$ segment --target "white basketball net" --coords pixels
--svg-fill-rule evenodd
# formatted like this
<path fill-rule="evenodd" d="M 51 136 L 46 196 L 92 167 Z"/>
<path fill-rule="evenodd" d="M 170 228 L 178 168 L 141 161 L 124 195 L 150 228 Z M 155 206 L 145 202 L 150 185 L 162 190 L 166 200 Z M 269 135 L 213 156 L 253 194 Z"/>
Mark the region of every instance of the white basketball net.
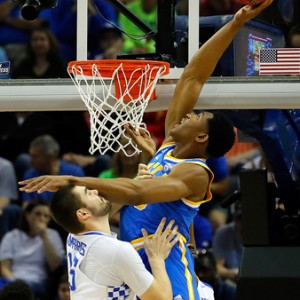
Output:
<path fill-rule="evenodd" d="M 134 142 L 127 134 L 122 125 L 131 123 L 137 131 L 141 127 L 146 129 L 146 125 L 142 122 L 143 116 L 151 95 L 154 91 L 158 79 L 165 70 L 165 66 L 151 66 L 148 64 L 138 67 L 134 70 L 129 78 L 126 78 L 122 62 L 113 73 L 112 78 L 103 78 L 96 64 L 90 64 L 92 76 L 86 76 L 80 66 L 72 66 L 68 72 L 78 90 L 80 95 L 88 110 L 90 117 L 91 135 L 90 133 L 91 145 L 89 151 L 92 155 L 98 150 L 100 154 L 104 154 L 108 151 L 119 152 L 121 149 L 128 157 L 141 152 L 141 151 Z M 138 95 L 132 97 L 131 92 L 133 87 L 138 88 Z M 116 85 L 119 85 L 120 95 L 118 99 L 115 95 Z M 130 144 L 134 150 L 126 151 Z M 121 82 L 120 76 L 126 79 Z M 123 100 L 127 98 L 131 100 Z"/>

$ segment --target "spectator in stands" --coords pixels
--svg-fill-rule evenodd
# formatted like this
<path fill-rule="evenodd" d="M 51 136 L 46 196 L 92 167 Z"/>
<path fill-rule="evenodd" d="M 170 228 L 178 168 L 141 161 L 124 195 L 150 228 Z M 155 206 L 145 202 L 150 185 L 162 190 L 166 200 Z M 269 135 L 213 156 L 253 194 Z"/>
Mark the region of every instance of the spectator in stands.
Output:
<path fill-rule="evenodd" d="M 63 78 L 69 77 L 66 68 L 66 66 L 60 56 L 59 47 L 58 43 L 56 39 L 49 29 L 41 27 L 33 30 L 32 31 L 27 45 L 25 57 L 19 63 L 12 71 L 12 78 Z"/>
<path fill-rule="evenodd" d="M 0 300 L 35 300 L 34 295 L 32 290 L 29 285 L 25 282 L 21 280 L 15 280 L 17 281 L 10 282 L 5 285 L 1 290 L 0 288 Z"/>
<path fill-rule="evenodd" d="M 111 24 L 107 23 L 104 28 L 101 28 L 99 32 L 99 38 L 98 36 L 99 43 L 99 47 L 100 53 L 94 56 L 95 59 L 116 59 L 118 55 L 122 54 L 122 48 L 124 43 L 124 39 L 122 33 L 118 28 L 111 25 Z"/>
<path fill-rule="evenodd" d="M 195 271 L 198 278 L 202 281 L 209 284 L 213 288 L 215 300 L 235 300 L 236 288 L 234 285 L 224 282 L 217 274 L 217 267 L 215 258 L 212 252 L 206 250 L 202 250 L 197 252 L 195 259 Z"/>
<path fill-rule="evenodd" d="M 300 23 L 291 28 L 288 32 L 287 37 L 287 47 L 294 48 L 300 48 Z"/>
<path fill-rule="evenodd" d="M 70 300 L 70 291 L 68 279 L 68 275 L 67 273 L 63 273 L 60 278 L 58 288 L 58 296 L 56 300 Z"/>
<path fill-rule="evenodd" d="M 43 26 L 47 25 L 50 18 L 50 10 L 42 10 L 39 15 L 37 19 L 33 21 L 24 20 L 21 16 L 20 10 L 21 6 L 16 1 L 6 0 L 0 0 L 0 46 L 4 46 L 13 67 L 23 56 L 25 46 L 28 41 L 30 32 L 34 29 Z"/>
<path fill-rule="evenodd" d="M 207 217 L 210 222 L 212 226 L 213 234 L 214 234 L 217 229 L 227 223 L 228 215 L 227 211 L 223 209 L 219 208 L 213 208 L 208 212 L 208 216 Z"/>
<path fill-rule="evenodd" d="M 213 253 L 215 257 L 217 264 L 217 272 L 220 277 L 226 280 L 227 279 L 233 282 L 236 282 L 238 275 L 242 252 L 242 215 L 240 210 L 237 210 L 234 215 L 233 221 L 219 228 L 215 233 L 213 240 Z"/>
<path fill-rule="evenodd" d="M 9 204 L 10 204 L 11 200 L 16 201 L 18 200 L 18 195 L 17 182 L 15 173 L 14 168 L 11 162 L 10 161 L 0 157 L 0 216 L 1 216 L 4 208 Z"/>
<path fill-rule="evenodd" d="M 111 156 L 107 154 L 94 156 L 90 155 L 85 155 L 69 152 L 70 153 L 65 153 L 63 156 L 63 160 L 67 161 L 67 162 L 75 164 L 83 168 L 85 173 L 87 176 L 96 177 L 103 171 L 109 169 L 111 161 Z"/>
<path fill-rule="evenodd" d="M 127 17 L 120 13 L 119 20 L 121 27 L 127 35 L 123 36 L 125 40 L 123 48 L 123 52 L 129 54 L 138 54 L 155 53 L 155 45 L 154 41 L 136 26 L 133 22 L 129 21 Z M 157 26 L 157 0 L 136 0 L 127 4 L 127 8 L 136 16 L 139 18 L 152 29 L 156 32 Z"/>
<path fill-rule="evenodd" d="M 24 179 L 35 177 L 43 175 L 64 175 L 85 176 L 84 172 L 82 168 L 73 164 L 64 161 L 59 159 L 59 155 L 60 149 L 59 145 L 53 137 L 49 135 L 43 135 L 38 137 L 32 141 L 29 148 L 29 152 L 31 160 L 32 167 L 24 173 Z M 23 193 L 23 204 L 24 206 L 28 205 L 28 202 L 36 198 L 41 197 L 47 201 L 51 200 L 52 194 L 51 192 L 47 192 L 42 194 L 34 193 Z"/>
<path fill-rule="evenodd" d="M 30 285 L 35 295 L 41 299 L 45 299 L 47 294 L 47 281 L 49 277 L 49 270 L 53 271 L 61 265 L 65 254 L 63 243 L 59 235 L 55 230 L 48 228 L 48 224 L 50 220 L 50 210 L 48 204 L 43 200 L 35 199 L 28 205 L 22 214 L 18 228 L 7 233 L 3 238 L 0 247 L 1 275 L 5 278 L 11 280 L 19 279 L 23 280 Z"/>
<path fill-rule="evenodd" d="M 51 22 L 51 28 L 61 44 L 63 57 L 66 62 L 73 60 L 76 60 L 76 33 L 77 11 L 77 0 L 66 0 L 62 1 L 59 1 L 57 6 L 53 9 L 52 8 L 53 16 Z M 99 31 L 104 28 L 108 21 L 117 24 L 117 15 L 113 6 L 107 0 L 88 0 L 88 47 L 89 57 L 94 57 L 99 51 L 98 39 Z"/>
<path fill-rule="evenodd" d="M 35 138 L 40 135 L 47 134 L 54 135 L 55 131 L 55 120 L 51 118 L 50 114 L 43 112 L 1 112 L 0 125 L 0 156 L 1 156 L 15 163 L 17 157 L 22 153 L 28 152 L 29 146 L 31 141 Z M 23 178 L 23 173 L 24 168 L 20 166 L 20 168 L 16 166 L 16 174 L 19 181 Z"/>
<path fill-rule="evenodd" d="M 17 206 L 18 194 L 16 177 L 13 165 L 10 161 L 0 157 L 0 240 L 5 233 L 13 228 L 15 226 L 9 224 L 14 224 L 19 216 L 19 209 L 14 210 L 14 207 Z M 6 219 L 9 214 L 13 219 L 11 223 Z M 12 210 L 16 213 L 7 214 L 7 210 Z"/>
<path fill-rule="evenodd" d="M 209 220 L 205 217 L 199 214 L 197 214 L 194 219 L 194 232 L 196 248 L 199 249 L 208 249 L 212 246 L 213 230 L 212 225 Z"/>

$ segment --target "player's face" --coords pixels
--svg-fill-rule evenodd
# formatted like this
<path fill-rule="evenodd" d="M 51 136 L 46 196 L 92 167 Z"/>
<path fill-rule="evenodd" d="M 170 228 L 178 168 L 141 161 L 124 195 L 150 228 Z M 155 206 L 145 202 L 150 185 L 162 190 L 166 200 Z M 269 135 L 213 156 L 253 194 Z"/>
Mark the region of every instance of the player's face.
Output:
<path fill-rule="evenodd" d="M 111 203 L 104 198 L 100 196 L 98 190 L 93 189 L 93 190 L 81 186 L 77 186 L 74 188 L 74 192 L 80 194 L 82 201 L 86 206 L 93 214 L 93 215 L 97 217 L 107 215 L 109 212 L 111 208 Z"/>
<path fill-rule="evenodd" d="M 180 140 L 186 139 L 191 140 L 189 139 L 194 139 L 199 135 L 205 133 L 203 134 L 208 134 L 208 125 L 207 121 L 208 119 L 213 117 L 213 114 L 208 112 L 202 112 L 198 114 L 193 113 L 189 114 L 188 114 L 181 120 L 180 124 L 176 124 L 172 130 L 171 129 L 171 134 L 175 140 L 179 139 Z"/>

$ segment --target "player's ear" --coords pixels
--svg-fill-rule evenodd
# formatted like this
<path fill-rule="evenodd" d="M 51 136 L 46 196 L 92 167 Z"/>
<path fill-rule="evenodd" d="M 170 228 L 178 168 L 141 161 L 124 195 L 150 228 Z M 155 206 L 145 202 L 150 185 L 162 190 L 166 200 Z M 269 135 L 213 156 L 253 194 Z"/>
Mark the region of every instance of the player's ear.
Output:
<path fill-rule="evenodd" d="M 196 142 L 200 143 L 204 143 L 208 141 L 209 135 L 206 133 L 201 133 L 195 138 Z"/>
<path fill-rule="evenodd" d="M 81 208 L 77 210 L 76 213 L 77 217 L 79 220 L 80 221 L 84 221 L 89 218 L 90 214 L 88 210 L 84 208 Z"/>

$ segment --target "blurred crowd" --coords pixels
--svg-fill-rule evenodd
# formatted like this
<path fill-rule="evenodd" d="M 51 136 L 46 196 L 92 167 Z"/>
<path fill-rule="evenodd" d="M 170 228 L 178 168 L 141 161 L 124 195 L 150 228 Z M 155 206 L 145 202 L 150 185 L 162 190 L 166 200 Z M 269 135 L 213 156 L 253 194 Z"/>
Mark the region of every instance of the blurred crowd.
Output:
<path fill-rule="evenodd" d="M 142 155 L 136 154 L 130 157 L 125 156 L 123 151 L 93 156 L 88 153 L 88 141 L 84 142 L 80 140 L 84 137 L 88 140 L 88 132 L 65 139 L 71 131 L 68 125 L 81 126 L 88 131 L 88 123 L 81 114 L 81 123 L 78 115 L 70 116 L 64 120 L 63 115 L 54 117 L 49 113 L 32 112 L 24 114 L 11 113 L 9 117 L 16 118 L 14 129 L 2 136 L 0 167 L 0 207 L 1 211 L 0 222 L 1 227 L 0 256 L 1 284 L 5 287 L 9 283 L 22 280 L 29 286 L 37 299 L 68 299 L 66 298 L 57 298 L 61 287 L 67 281 L 61 282 L 59 278 L 65 278 L 66 264 L 64 245 L 68 234 L 51 219 L 48 204 L 52 195 L 49 191 L 41 194 L 18 192 L 17 181 L 46 174 L 59 175 L 90 176 L 104 178 L 126 177 L 131 178 L 136 177 L 139 163 L 146 163 Z M 212 158 L 207 161 L 215 176 L 212 186 L 213 198 L 210 202 L 203 204 L 195 220 L 193 229 L 196 248 L 196 268 L 197 276 L 211 285 L 215 291 L 215 299 L 234 299 L 242 250 L 242 219 L 241 208 L 237 203 L 223 208 L 222 203 L 227 196 L 239 189 L 238 174 L 242 168 L 265 169 L 268 165 L 257 143 L 237 142 L 226 157 Z M 145 113 L 145 120 L 155 120 L 156 128 L 149 126 L 152 136 L 158 147 L 161 145 L 165 112 L 159 113 Z M 119 234 L 120 215 L 118 214 L 111 217 L 110 221 L 113 231 Z M 46 118 L 53 121 L 46 122 L 48 126 L 43 128 Z M 127 145 L 126 153 L 131 153 L 130 145 Z"/>
<path fill-rule="evenodd" d="M 17 181 L 46 174 L 51 175 L 66 175 L 99 177 L 104 178 L 127 177 L 136 177 L 138 164 L 144 162 L 142 156 L 138 154 L 126 158 L 122 152 L 95 156 L 89 155 L 90 131 L 89 115 L 85 112 L 1 112 L 0 125 L 0 271 L 1 280 L 0 299 L 5 299 L 6 293 L 17 289 L 24 292 L 23 299 L 58 300 L 69 300 L 64 243 L 68 235 L 51 220 L 48 204 L 52 193 L 22 193 L 18 191 Z M 210 161 L 210 167 L 214 170 L 215 178 L 212 186 L 213 198 L 209 203 L 204 204 L 194 222 L 194 233 L 196 246 L 195 259 L 197 276 L 214 287 L 215 299 L 234 299 L 236 285 L 242 250 L 242 218 L 241 209 L 238 204 L 223 208 L 221 204 L 224 199 L 239 189 L 238 174 L 243 168 L 260 169 L 269 169 L 269 181 L 273 180 L 272 173 L 258 144 L 254 142 L 242 142 L 238 140 L 232 150 L 224 157 Z M 75 0 L 60 0 L 55 8 L 42 10 L 37 20 L 28 22 L 20 17 L 20 7 L 17 2 L 9 0 L 0 0 L 0 62 L 10 61 L 11 72 L 5 78 L 23 79 L 54 78 L 67 78 L 66 66 L 69 61 L 76 60 L 76 17 L 77 9 Z M 88 51 L 89 59 L 114 59 L 120 54 L 143 54 L 155 52 L 155 42 L 118 12 L 110 2 L 105 0 L 88 0 Z M 300 20 L 285 20 L 278 11 L 261 17 L 269 23 L 281 26 L 285 33 L 287 47 L 300 47 Z M 157 30 L 157 0 L 128 0 L 123 2 L 132 12 L 154 30 Z M 200 16 L 232 14 L 240 7 L 232 0 L 200 0 Z M 161 145 L 164 134 L 164 127 L 165 112 L 145 113 L 144 120 L 158 147 Z M 178 0 L 176 6 L 176 15 L 188 15 L 188 0 Z M 110 218 L 114 229 L 118 234 L 119 226 L 119 215 Z M 270 10 L 280 10 L 279 1 L 275 1 Z"/>

